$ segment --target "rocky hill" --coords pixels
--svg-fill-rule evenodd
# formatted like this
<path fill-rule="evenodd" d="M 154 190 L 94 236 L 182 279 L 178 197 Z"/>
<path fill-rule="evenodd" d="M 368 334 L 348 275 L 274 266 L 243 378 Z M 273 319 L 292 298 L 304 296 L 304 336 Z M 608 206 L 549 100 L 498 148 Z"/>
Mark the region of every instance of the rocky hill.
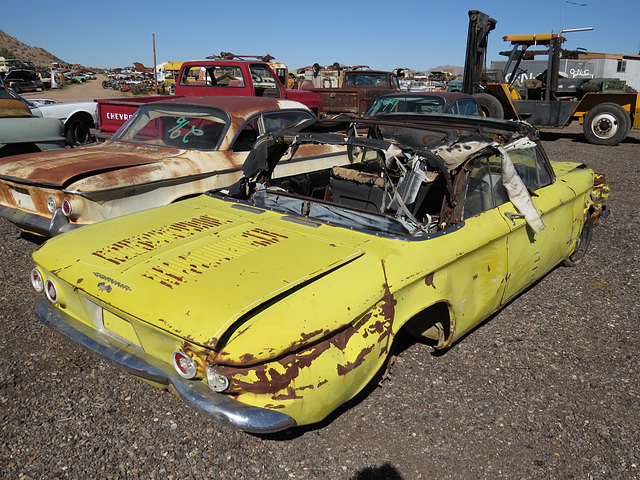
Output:
<path fill-rule="evenodd" d="M 68 63 L 56 57 L 42 48 L 38 47 L 29 46 L 0 30 L 0 49 L 5 48 L 15 54 L 16 58 L 26 63 L 29 62 L 39 67 L 51 67 L 52 62 L 56 62 L 62 65 L 68 65 Z"/>

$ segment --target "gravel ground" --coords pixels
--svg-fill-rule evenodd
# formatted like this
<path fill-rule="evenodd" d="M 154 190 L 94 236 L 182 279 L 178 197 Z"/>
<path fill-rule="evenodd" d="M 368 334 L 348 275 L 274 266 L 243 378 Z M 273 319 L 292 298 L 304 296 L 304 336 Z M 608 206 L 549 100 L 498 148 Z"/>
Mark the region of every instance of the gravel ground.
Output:
<path fill-rule="evenodd" d="M 576 127 L 559 133 L 544 133 L 545 147 L 552 158 L 580 161 L 607 175 L 613 191 L 609 203 L 613 215 L 596 227 L 587 261 L 576 268 L 559 267 L 446 352 L 435 354 L 423 343 L 404 344 L 388 380 L 359 397 L 320 425 L 263 438 L 225 428 L 184 406 L 177 398 L 109 367 L 48 331 L 36 321 L 31 309 L 37 296 L 29 284 L 30 255 L 38 244 L 7 222 L 0 220 L 0 410 L 0 477 L 10 479 L 88 478 L 105 479 L 347 479 L 351 480 L 410 479 L 640 479 L 640 450 L 638 364 L 639 290 L 639 196 L 637 192 L 640 146 L 639 130 L 617 148 L 587 145 Z"/>

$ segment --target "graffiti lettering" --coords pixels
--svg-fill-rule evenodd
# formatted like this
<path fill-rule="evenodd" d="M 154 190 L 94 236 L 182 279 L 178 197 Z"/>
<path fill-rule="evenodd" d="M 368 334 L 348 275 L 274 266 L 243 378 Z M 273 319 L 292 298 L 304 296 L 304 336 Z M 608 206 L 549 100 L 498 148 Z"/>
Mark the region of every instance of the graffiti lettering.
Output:
<path fill-rule="evenodd" d="M 201 130 L 189 125 L 189 121 L 185 117 L 181 117 L 176 120 L 177 125 L 169 130 L 171 139 L 174 139 L 178 137 L 183 135 L 183 128 L 190 127 L 183 136 L 182 141 L 184 143 L 189 143 L 188 137 L 191 135 L 198 136 L 202 136 L 204 132 Z"/>

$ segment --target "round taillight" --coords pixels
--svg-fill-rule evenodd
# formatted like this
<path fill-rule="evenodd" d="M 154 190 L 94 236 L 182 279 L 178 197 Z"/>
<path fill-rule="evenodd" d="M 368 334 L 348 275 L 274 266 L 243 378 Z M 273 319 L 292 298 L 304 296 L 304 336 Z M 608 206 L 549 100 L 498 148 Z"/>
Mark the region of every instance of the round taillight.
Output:
<path fill-rule="evenodd" d="M 57 288 L 52 280 L 48 279 L 47 279 L 44 285 L 45 294 L 47 298 L 50 302 L 55 303 L 58 301 L 58 295 Z"/>
<path fill-rule="evenodd" d="M 55 199 L 51 196 L 49 196 L 46 200 L 46 205 L 48 210 L 52 213 L 57 209 L 57 203 Z"/>
<path fill-rule="evenodd" d="M 62 203 L 62 206 L 61 206 L 63 214 L 68 217 L 72 214 L 73 211 L 71 203 L 69 200 L 65 199 Z"/>
<path fill-rule="evenodd" d="M 182 351 L 174 351 L 172 355 L 173 366 L 180 376 L 186 379 L 191 379 L 195 377 L 197 373 L 197 366 L 193 359 Z"/>
<path fill-rule="evenodd" d="M 38 293 L 42 293 L 44 290 L 44 281 L 42 276 L 39 271 L 35 268 L 34 267 L 31 271 L 30 277 L 31 279 L 31 283 L 33 287 Z"/>

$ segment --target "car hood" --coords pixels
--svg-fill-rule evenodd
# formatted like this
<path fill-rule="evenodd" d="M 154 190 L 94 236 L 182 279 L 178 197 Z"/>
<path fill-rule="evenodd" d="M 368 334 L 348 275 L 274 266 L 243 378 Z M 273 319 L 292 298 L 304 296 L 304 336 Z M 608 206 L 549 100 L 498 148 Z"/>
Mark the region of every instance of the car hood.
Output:
<path fill-rule="evenodd" d="M 0 159 L 0 178 L 8 179 L 27 184 L 37 184 L 57 188 L 67 188 L 71 183 L 94 174 L 123 169 L 160 162 L 165 158 L 175 156 L 177 150 L 169 148 L 151 148 L 143 146 L 125 145 L 108 143 L 103 146 L 95 146 L 73 149 L 66 149 L 53 152 L 26 154 Z"/>
<path fill-rule="evenodd" d="M 307 234 L 299 225 L 281 220 L 282 215 L 267 211 L 251 212 L 233 203 L 202 196 L 196 199 L 175 204 L 86 227 L 50 240 L 34 254 L 35 261 L 73 286 L 124 313 L 199 345 L 214 347 L 229 328 L 236 329 L 269 306 L 286 304 L 288 296 L 309 283 L 321 278 L 364 254 L 356 245 L 339 244 L 314 235 L 315 229 L 306 226 Z M 311 331 L 332 331 L 344 325 L 344 317 L 322 316 L 324 325 L 314 325 Z M 281 348 L 286 350 L 289 334 L 284 334 Z"/>

